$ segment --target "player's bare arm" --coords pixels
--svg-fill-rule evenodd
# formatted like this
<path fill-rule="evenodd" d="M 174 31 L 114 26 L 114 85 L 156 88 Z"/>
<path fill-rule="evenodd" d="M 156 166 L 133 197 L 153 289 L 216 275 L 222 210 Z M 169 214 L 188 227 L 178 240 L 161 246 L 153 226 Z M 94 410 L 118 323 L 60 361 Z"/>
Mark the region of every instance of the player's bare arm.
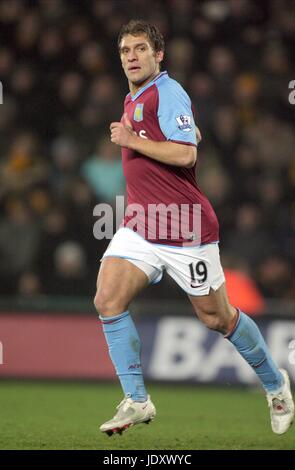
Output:
<path fill-rule="evenodd" d="M 122 147 L 126 147 L 136 151 L 154 160 L 170 165 L 189 168 L 193 167 L 195 165 L 197 157 L 197 150 L 195 146 L 165 141 L 163 142 L 159 142 L 148 139 L 144 139 L 136 135 L 132 128 L 132 124 L 125 113 L 123 119 L 124 122 L 114 122 L 110 124 L 111 134 L 111 141 L 116 144 Z"/>
<path fill-rule="evenodd" d="M 196 134 L 197 142 L 201 142 L 202 138 L 202 137 L 199 127 L 198 129 L 197 125 L 195 130 Z"/>

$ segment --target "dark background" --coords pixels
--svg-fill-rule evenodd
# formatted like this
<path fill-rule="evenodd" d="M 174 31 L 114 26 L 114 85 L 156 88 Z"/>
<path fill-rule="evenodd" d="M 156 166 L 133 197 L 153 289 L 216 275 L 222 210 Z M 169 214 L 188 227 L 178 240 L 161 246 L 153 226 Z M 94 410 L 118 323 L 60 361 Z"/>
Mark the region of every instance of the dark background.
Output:
<path fill-rule="evenodd" d="M 294 263 L 295 259 L 295 145 L 294 126 L 295 106 L 289 102 L 289 81 L 294 80 L 295 28 L 294 1 L 259 1 L 244 0 L 210 1 L 176 0 L 167 1 L 105 0 L 0 0 L 0 79 L 3 85 L 3 102 L 0 106 L 0 291 L 3 296 L 30 298 L 42 295 L 66 295 L 93 296 L 100 257 L 109 242 L 95 240 L 92 232 L 94 223 L 93 208 L 99 201 L 114 204 L 116 194 L 124 194 L 124 181 L 121 168 L 119 148 L 109 142 L 109 123 L 120 119 L 128 87 L 117 52 L 117 35 L 122 24 L 135 17 L 149 20 L 159 26 L 166 40 L 164 69 L 188 91 L 196 110 L 196 122 L 204 136 L 198 154 L 197 181 L 215 208 L 221 225 L 221 250 L 224 267 L 250 275 L 265 298 L 295 301 Z M 154 296 L 162 298 L 184 295 L 167 279 L 152 290 Z"/>

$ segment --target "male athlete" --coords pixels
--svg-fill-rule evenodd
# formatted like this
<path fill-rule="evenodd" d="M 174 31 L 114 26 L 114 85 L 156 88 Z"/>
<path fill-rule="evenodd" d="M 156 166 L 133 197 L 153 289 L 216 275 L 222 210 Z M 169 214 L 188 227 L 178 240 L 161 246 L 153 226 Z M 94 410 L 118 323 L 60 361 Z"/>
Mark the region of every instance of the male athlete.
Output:
<path fill-rule="evenodd" d="M 98 277 L 95 305 L 99 313 L 110 354 L 124 393 L 124 398 L 117 408 L 117 413 L 111 420 L 101 425 L 100 430 L 108 434 L 119 433 L 136 424 L 150 421 L 156 416 L 156 410 L 145 388 L 140 361 L 140 339 L 127 307 L 138 293 L 150 283 L 158 282 L 165 270 L 188 295 L 198 317 L 207 327 L 223 334 L 233 345 L 257 374 L 265 390 L 270 411 L 272 430 L 278 434 L 285 433 L 293 422 L 294 408 L 288 375 L 285 370 L 277 368 L 257 326 L 247 315 L 229 304 L 223 271 L 220 263 L 218 243 L 219 231 L 217 218 L 207 198 L 203 195 L 195 181 L 195 168 L 197 156 L 197 144 L 201 136 L 195 125 L 190 99 L 179 83 L 169 77 L 167 72 L 159 72 L 164 53 L 164 40 L 157 28 L 143 21 L 132 20 L 121 28 L 118 40 L 119 53 L 124 71 L 128 80 L 130 91 L 125 100 L 122 122 L 111 122 L 111 141 L 122 148 L 122 162 L 127 185 L 128 207 L 132 207 L 104 254 Z M 166 234 L 161 214 L 169 206 L 180 211 L 172 210 L 170 218 L 166 217 Z M 142 208 L 142 213 L 137 219 L 136 229 L 132 222 L 133 207 Z M 188 208 L 185 215 L 186 222 L 177 218 L 182 207 Z M 158 214 L 148 210 L 158 204 L 162 206 Z M 194 216 L 198 223 L 194 225 Z"/>

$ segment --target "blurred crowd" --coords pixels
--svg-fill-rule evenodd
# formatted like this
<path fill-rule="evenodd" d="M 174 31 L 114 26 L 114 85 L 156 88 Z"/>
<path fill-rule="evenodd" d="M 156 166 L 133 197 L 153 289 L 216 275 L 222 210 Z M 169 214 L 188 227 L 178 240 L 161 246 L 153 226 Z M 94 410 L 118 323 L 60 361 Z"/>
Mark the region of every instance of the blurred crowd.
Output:
<path fill-rule="evenodd" d="M 168 0 L 143 2 L 136 0 L 0 0 L 0 79 L 3 85 L 3 103 L 0 108 L 0 294 L 5 295 L 93 295 L 100 258 L 108 242 L 96 240 L 93 235 L 93 208 L 100 202 L 115 203 L 115 196 L 125 192 L 119 148 L 111 143 L 109 137 L 109 123 L 120 119 L 128 87 L 118 58 L 117 37 L 121 25 L 133 17 L 147 19 L 159 26 L 166 40 L 165 69 L 186 88 L 196 109 L 196 121 L 204 137 L 198 151 L 197 181 L 214 206 L 221 225 L 221 250 L 225 267 L 250 274 L 265 297 L 295 300 L 295 141 L 294 128 L 295 106 L 289 103 L 289 82 L 295 79 L 295 5 L 293 1 L 277 0 L 262 1 L 246 0 Z M 172 296 L 167 280 L 156 292 L 162 297 Z"/>

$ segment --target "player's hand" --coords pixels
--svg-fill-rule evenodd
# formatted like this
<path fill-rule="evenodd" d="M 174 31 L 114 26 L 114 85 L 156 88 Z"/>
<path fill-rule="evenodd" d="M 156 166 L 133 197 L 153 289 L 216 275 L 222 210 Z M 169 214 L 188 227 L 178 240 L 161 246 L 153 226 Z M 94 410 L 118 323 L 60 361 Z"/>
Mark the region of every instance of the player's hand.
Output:
<path fill-rule="evenodd" d="M 128 117 L 127 113 L 124 113 L 122 122 L 115 122 L 111 123 L 110 127 L 111 133 L 111 141 L 114 143 L 123 147 L 129 147 L 136 134 L 133 130 L 131 121 Z"/>

